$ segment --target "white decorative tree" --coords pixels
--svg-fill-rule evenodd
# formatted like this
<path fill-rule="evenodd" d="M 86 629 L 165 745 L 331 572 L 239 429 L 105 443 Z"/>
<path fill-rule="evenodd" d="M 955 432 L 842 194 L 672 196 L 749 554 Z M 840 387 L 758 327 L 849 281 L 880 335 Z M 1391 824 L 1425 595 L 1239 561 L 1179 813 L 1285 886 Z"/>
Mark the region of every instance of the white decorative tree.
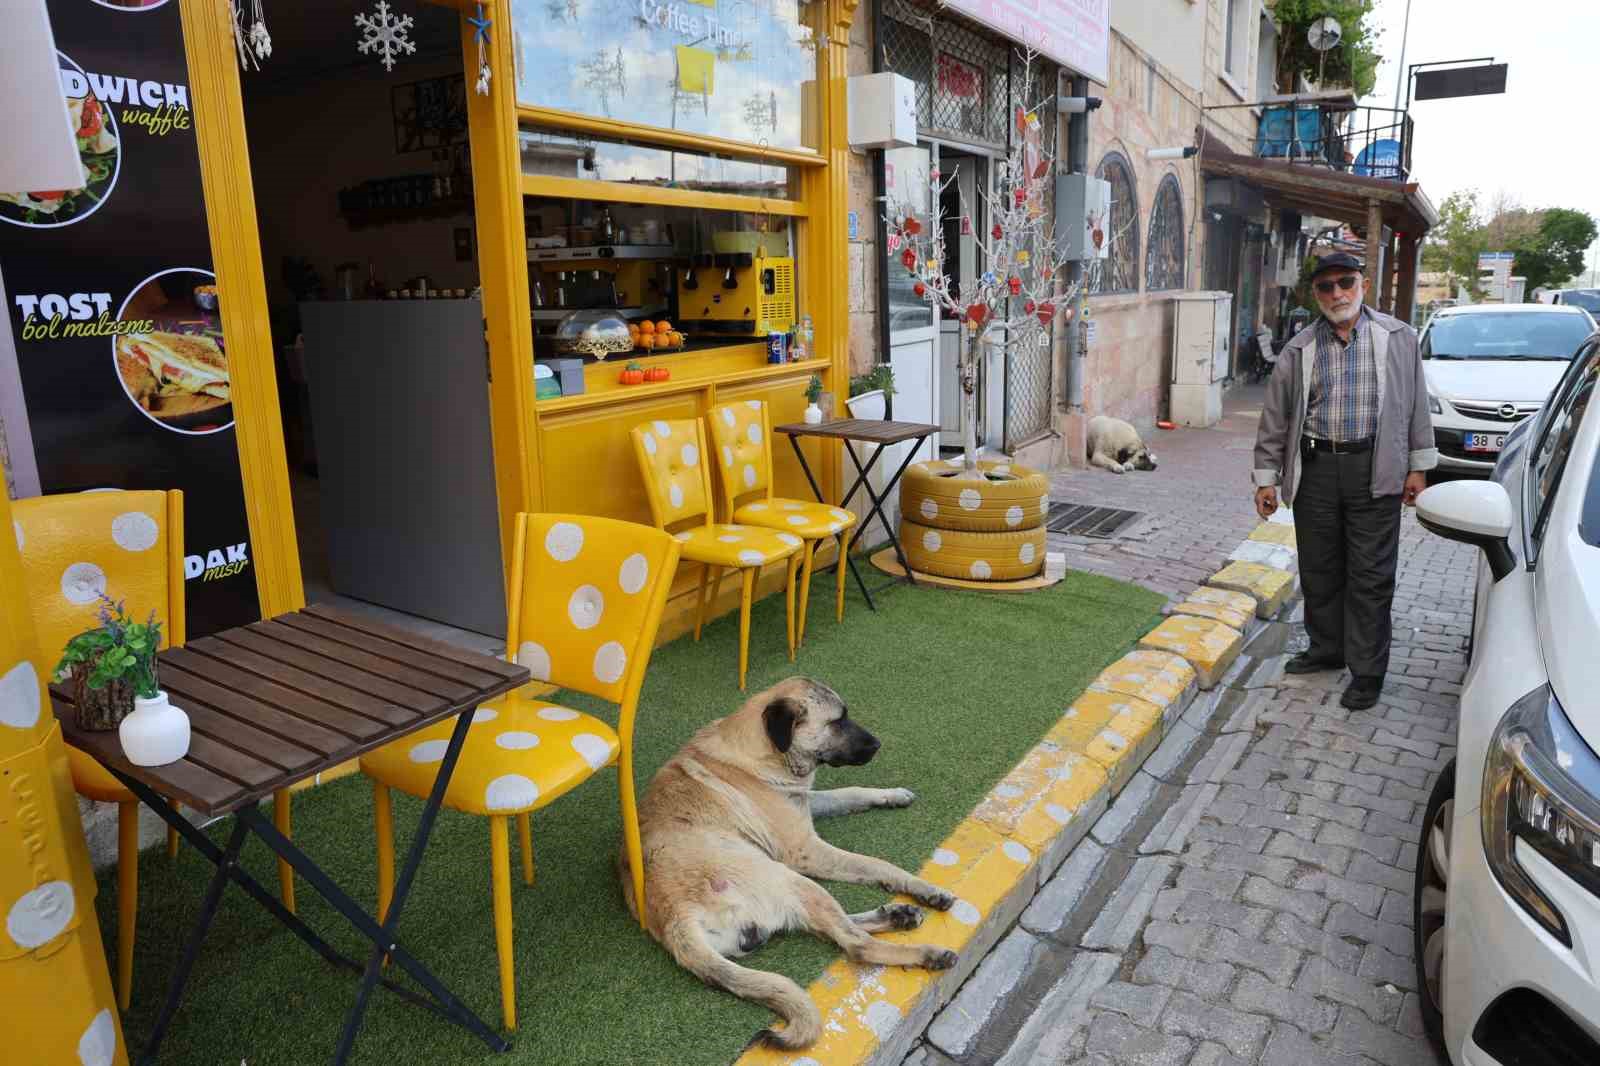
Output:
<path fill-rule="evenodd" d="M 941 195 L 957 176 L 930 171 L 931 207 L 924 213 L 920 205 L 887 202 L 888 252 L 899 253 L 901 266 L 915 278 L 914 293 L 963 322 L 963 339 L 958 358 L 958 379 L 962 394 L 963 470 L 959 477 L 978 478 L 977 389 L 984 346 L 997 331 L 1003 331 L 1005 346 L 1013 350 L 1035 342 L 1057 316 L 1068 319 L 1081 281 L 1061 289 L 1058 276 L 1065 260 L 1057 245 L 1053 224 L 1046 219 L 1044 201 L 1054 176 L 1055 156 L 1042 145 L 1040 112 L 1052 99 L 1047 97 L 1013 107 L 1011 145 L 994 193 L 980 192 L 991 225 L 985 233 L 971 232 L 978 252 L 977 278 L 971 292 L 962 292 L 948 268 Z M 1023 77 L 1024 93 L 1033 91 L 1034 51 L 1024 53 Z M 958 201 L 964 235 L 971 230 L 971 209 L 957 185 Z M 1091 240 L 1104 244 L 1103 219 L 1091 219 Z"/>

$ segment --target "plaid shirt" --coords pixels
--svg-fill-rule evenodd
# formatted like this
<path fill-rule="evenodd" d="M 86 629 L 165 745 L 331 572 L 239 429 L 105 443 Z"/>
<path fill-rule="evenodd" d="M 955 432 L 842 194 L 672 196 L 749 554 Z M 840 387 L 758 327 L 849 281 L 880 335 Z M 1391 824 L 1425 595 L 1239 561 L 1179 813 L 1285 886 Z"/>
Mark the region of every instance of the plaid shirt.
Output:
<path fill-rule="evenodd" d="M 1304 432 L 1309 436 L 1341 443 L 1359 441 L 1375 436 L 1378 412 L 1378 378 L 1367 308 L 1363 306 L 1355 324 L 1349 345 L 1342 343 L 1326 318 L 1318 322 L 1314 364 Z"/>

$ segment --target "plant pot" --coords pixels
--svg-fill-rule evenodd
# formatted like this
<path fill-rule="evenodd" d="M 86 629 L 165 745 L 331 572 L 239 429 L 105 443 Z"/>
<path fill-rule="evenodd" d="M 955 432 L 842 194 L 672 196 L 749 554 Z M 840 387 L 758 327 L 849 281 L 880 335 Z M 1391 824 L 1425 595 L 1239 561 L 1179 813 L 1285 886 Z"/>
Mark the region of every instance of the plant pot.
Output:
<path fill-rule="evenodd" d="M 88 679 L 91 669 L 90 664 L 78 664 L 71 669 L 70 678 L 76 711 L 77 728 L 86 731 L 109 731 L 117 729 L 121 722 L 133 711 L 135 697 L 132 685 L 122 679 L 114 680 L 97 689 L 89 686 Z"/>
<path fill-rule="evenodd" d="M 186 713 L 169 702 L 168 695 L 164 690 L 159 690 L 154 698 L 135 697 L 133 712 L 123 719 L 119 727 L 119 735 L 125 755 L 132 764 L 140 766 L 156 766 L 169 764 L 183 758 L 190 746 L 190 723 Z"/>
<path fill-rule="evenodd" d="M 821 394 L 817 403 L 823 415 L 824 420 L 834 417 L 835 409 L 835 405 L 834 394 L 830 391 L 824 390 Z"/>
<path fill-rule="evenodd" d="M 885 417 L 887 399 L 881 388 L 860 393 L 847 399 L 846 406 L 853 418 L 877 420 Z"/>
<path fill-rule="evenodd" d="M 814 402 L 808 404 L 804 412 L 803 419 L 805 424 L 818 424 L 822 422 L 823 418 L 821 408 Z"/>

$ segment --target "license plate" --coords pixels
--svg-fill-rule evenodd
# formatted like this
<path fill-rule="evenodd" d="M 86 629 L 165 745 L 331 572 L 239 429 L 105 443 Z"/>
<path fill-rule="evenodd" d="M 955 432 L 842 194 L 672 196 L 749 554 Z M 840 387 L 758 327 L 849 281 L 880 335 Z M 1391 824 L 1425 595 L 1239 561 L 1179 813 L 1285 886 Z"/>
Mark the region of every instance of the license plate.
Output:
<path fill-rule="evenodd" d="M 1465 451 L 1474 452 L 1497 452 L 1503 449 L 1506 438 L 1506 434 L 1480 433 L 1465 433 L 1463 445 Z"/>

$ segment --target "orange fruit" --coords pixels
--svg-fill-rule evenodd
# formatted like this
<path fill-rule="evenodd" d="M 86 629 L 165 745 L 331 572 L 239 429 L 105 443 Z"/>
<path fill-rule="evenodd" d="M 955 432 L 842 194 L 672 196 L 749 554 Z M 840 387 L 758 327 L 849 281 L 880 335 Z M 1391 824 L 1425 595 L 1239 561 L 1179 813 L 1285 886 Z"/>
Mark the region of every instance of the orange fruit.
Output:
<path fill-rule="evenodd" d="M 654 349 L 657 345 L 657 338 L 654 334 L 646 333 L 642 333 L 638 340 L 638 346 L 646 350 Z"/>
<path fill-rule="evenodd" d="M 674 331 L 669 332 L 670 344 L 674 347 L 681 347 L 684 342 L 684 337 L 680 332 Z"/>
<path fill-rule="evenodd" d="M 642 334 L 648 335 L 656 332 L 656 324 L 648 320 L 642 320 L 638 325 L 638 331 Z"/>
<path fill-rule="evenodd" d="M 672 324 L 667 320 L 660 320 L 656 322 L 654 327 L 657 332 L 670 332 L 672 329 Z"/>

